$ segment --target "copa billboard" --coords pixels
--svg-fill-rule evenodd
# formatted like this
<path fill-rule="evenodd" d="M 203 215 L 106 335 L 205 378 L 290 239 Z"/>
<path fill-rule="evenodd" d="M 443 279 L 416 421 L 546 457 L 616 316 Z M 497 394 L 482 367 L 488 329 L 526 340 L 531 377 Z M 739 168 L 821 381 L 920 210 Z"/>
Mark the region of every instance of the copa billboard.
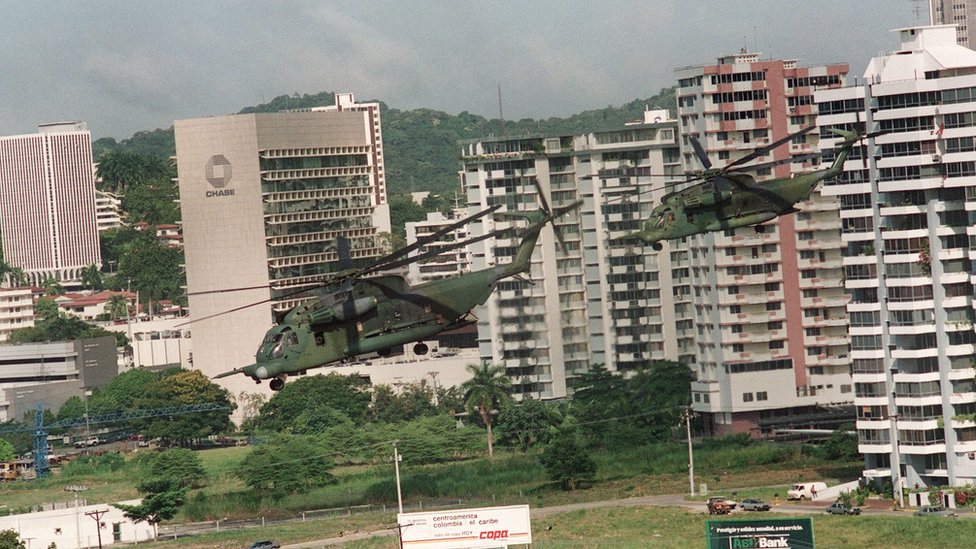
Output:
<path fill-rule="evenodd" d="M 795 549 L 814 549 L 814 539 L 811 518 L 773 518 L 762 520 L 707 520 L 706 525 L 708 549 L 753 549 L 772 548 Z"/>
<path fill-rule="evenodd" d="M 529 505 L 517 505 L 485 508 L 461 509 L 431 512 L 398 514 L 398 523 L 401 533 L 402 547 L 414 549 L 436 548 L 441 549 L 466 548 L 494 548 L 517 544 L 532 544 Z"/>

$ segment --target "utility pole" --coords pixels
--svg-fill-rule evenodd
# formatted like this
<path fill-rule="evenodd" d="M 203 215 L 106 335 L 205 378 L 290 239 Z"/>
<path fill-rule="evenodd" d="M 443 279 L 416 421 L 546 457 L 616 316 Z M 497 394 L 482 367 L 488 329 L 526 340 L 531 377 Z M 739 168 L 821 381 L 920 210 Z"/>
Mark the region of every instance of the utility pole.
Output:
<path fill-rule="evenodd" d="M 91 517 L 95 520 L 96 524 L 96 529 L 99 549 L 102 549 L 102 543 L 100 531 L 101 527 L 100 517 L 108 512 L 108 510 L 99 511 L 98 509 L 94 511 L 84 513 Z"/>
<path fill-rule="evenodd" d="M 69 485 L 64 488 L 65 491 L 69 491 L 74 493 L 75 502 L 76 534 L 76 546 L 81 547 L 80 517 L 79 514 L 79 492 L 89 489 L 84 485 Z"/>
<path fill-rule="evenodd" d="M 399 468 L 399 463 L 402 459 L 402 456 L 398 453 L 398 449 L 397 447 L 398 441 L 393 441 L 394 451 L 395 474 L 397 491 L 398 505 L 398 511 L 401 515 L 403 512 L 402 497 Z"/>
<path fill-rule="evenodd" d="M 695 497 L 694 474 L 693 450 L 691 434 L 690 423 L 691 415 L 692 415 L 690 406 L 685 411 L 685 419 L 688 450 L 689 470 L 689 479 L 690 495 Z"/>
<path fill-rule="evenodd" d="M 892 457 L 890 466 L 892 475 L 894 497 L 898 502 L 899 508 L 904 508 L 904 504 L 900 466 L 899 430 L 897 425 L 898 415 L 894 414 L 889 417 L 891 423 L 890 436 L 889 436 L 892 447 Z"/>

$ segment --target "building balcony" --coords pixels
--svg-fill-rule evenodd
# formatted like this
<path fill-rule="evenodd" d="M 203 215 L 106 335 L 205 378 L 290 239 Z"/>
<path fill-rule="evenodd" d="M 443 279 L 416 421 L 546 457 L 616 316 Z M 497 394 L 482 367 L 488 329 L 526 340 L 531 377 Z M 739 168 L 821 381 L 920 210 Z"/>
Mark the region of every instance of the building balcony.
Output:
<path fill-rule="evenodd" d="M 948 380 L 970 380 L 976 378 L 976 369 L 972 368 L 956 368 L 958 369 L 953 369 L 948 372 Z"/>
<path fill-rule="evenodd" d="M 938 418 L 931 418 L 929 419 L 914 419 L 910 420 L 900 419 L 896 421 L 897 428 L 901 430 L 934 430 L 940 428 Z"/>
<path fill-rule="evenodd" d="M 963 453 L 976 452 L 976 440 L 971 441 L 957 442 L 954 446 L 953 451 L 959 453 Z"/>
<path fill-rule="evenodd" d="M 879 479 L 891 478 L 891 468 L 879 468 L 877 469 L 866 469 L 862 470 L 862 475 L 866 478 L 881 478 Z M 888 449 L 875 452 L 875 451 L 862 450 L 862 448 L 870 448 L 866 445 L 859 445 L 858 448 L 860 453 L 882 453 L 891 454 L 891 446 L 889 444 L 884 446 Z M 870 446 L 872 449 L 874 446 Z"/>
<path fill-rule="evenodd" d="M 888 402 L 888 397 L 885 395 L 878 395 L 874 396 L 855 396 L 855 406 L 887 406 Z"/>
<path fill-rule="evenodd" d="M 852 376 L 852 381 L 856 383 L 884 383 L 887 379 L 887 374 L 883 372 L 879 372 L 877 373 L 854 373 Z"/>
<path fill-rule="evenodd" d="M 976 420 L 971 419 L 959 420 L 955 419 L 951 419 L 951 427 L 955 429 L 961 429 L 972 428 L 976 427 Z"/>
<path fill-rule="evenodd" d="M 890 326 L 890 335 L 914 335 L 918 334 L 931 333 L 935 332 L 935 323 L 930 324 L 919 324 L 903 326 Z"/>
<path fill-rule="evenodd" d="M 866 430 L 874 430 L 885 431 L 890 429 L 891 425 L 889 418 L 868 419 L 858 419 L 855 423 L 855 428 L 859 430 L 863 429 Z"/>
<path fill-rule="evenodd" d="M 894 399 L 896 406 L 941 406 L 942 398 L 940 394 L 936 393 L 937 394 L 925 395 L 896 395 Z"/>
<path fill-rule="evenodd" d="M 922 373 L 908 373 L 900 371 L 893 374 L 893 382 L 898 383 L 907 383 L 911 382 L 918 383 L 922 382 L 939 381 L 941 372 L 937 371 Z"/>
<path fill-rule="evenodd" d="M 967 404 L 976 403 L 976 392 L 969 392 L 965 393 L 953 393 L 950 397 L 950 403 L 953 405 Z"/>
<path fill-rule="evenodd" d="M 904 455 L 928 455 L 944 453 L 946 452 L 946 446 L 945 442 L 924 443 L 912 444 L 906 444 L 904 441 L 899 444 L 899 452 Z"/>
<path fill-rule="evenodd" d="M 859 453 L 866 454 L 890 454 L 892 451 L 892 446 L 890 442 L 882 443 L 876 443 L 872 442 L 870 443 L 858 443 L 858 449 Z M 890 469 L 884 469 L 887 473 L 890 477 Z"/>

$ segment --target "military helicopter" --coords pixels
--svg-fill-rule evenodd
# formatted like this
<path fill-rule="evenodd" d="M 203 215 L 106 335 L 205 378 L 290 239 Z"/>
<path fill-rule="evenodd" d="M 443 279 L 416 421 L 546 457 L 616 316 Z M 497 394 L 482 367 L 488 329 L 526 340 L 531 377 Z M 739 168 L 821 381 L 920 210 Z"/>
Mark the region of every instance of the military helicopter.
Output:
<path fill-rule="evenodd" d="M 843 170 L 843 166 L 855 142 L 865 137 L 853 132 L 836 129 L 829 130 L 845 139 L 836 158 L 828 169 L 758 182 L 750 175 L 732 169 L 764 155 L 795 137 L 810 132 L 814 127 L 808 127 L 759 149 L 719 169 L 713 169 L 701 144 L 692 136 L 691 141 L 697 156 L 706 170 L 692 181 L 702 181 L 664 196 L 655 208 L 641 230 L 624 238 L 638 238 L 656 250 L 662 249 L 661 241 L 704 233 L 755 225 L 757 232 L 763 232 L 763 223 L 782 215 L 796 212 L 795 204 L 808 198 L 821 181 L 839 175 Z M 751 170 L 797 160 L 788 159 L 746 167 Z"/>
<path fill-rule="evenodd" d="M 270 378 L 270 388 L 275 391 L 281 390 L 288 375 L 327 365 L 368 353 L 388 354 L 396 346 L 416 342 L 414 353 L 425 355 L 429 347 L 422 341 L 442 332 L 471 323 L 469 311 L 485 302 L 499 281 L 527 271 L 537 241 L 544 226 L 580 206 L 582 200 L 550 211 L 541 193 L 542 209 L 530 212 L 496 213 L 494 218 L 514 221 L 525 220 L 529 225 L 521 230 L 505 229 L 437 249 L 433 252 L 407 257 L 408 253 L 465 223 L 496 210 L 495 206 L 434 233 L 424 240 L 397 251 L 360 270 L 340 273 L 318 286 L 327 291 L 286 312 L 277 324 L 268 331 L 255 356 L 255 363 L 216 375 L 215 379 L 242 373 L 258 382 Z M 512 262 L 457 276 L 429 282 L 412 287 L 402 276 L 389 274 L 363 278 L 368 274 L 381 270 L 390 270 L 477 241 L 513 232 L 521 240 Z"/>

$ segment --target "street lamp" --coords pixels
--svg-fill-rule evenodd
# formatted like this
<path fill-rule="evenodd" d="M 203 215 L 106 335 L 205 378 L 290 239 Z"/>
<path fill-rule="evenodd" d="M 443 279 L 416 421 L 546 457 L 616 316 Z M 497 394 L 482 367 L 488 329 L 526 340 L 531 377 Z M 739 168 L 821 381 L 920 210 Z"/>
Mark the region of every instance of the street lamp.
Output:
<path fill-rule="evenodd" d="M 402 455 L 399 455 L 397 445 L 399 441 L 393 441 L 394 453 L 395 475 L 397 491 L 398 505 L 398 510 L 399 514 L 403 514 L 402 495 L 399 470 L 399 463 L 402 459 Z"/>

